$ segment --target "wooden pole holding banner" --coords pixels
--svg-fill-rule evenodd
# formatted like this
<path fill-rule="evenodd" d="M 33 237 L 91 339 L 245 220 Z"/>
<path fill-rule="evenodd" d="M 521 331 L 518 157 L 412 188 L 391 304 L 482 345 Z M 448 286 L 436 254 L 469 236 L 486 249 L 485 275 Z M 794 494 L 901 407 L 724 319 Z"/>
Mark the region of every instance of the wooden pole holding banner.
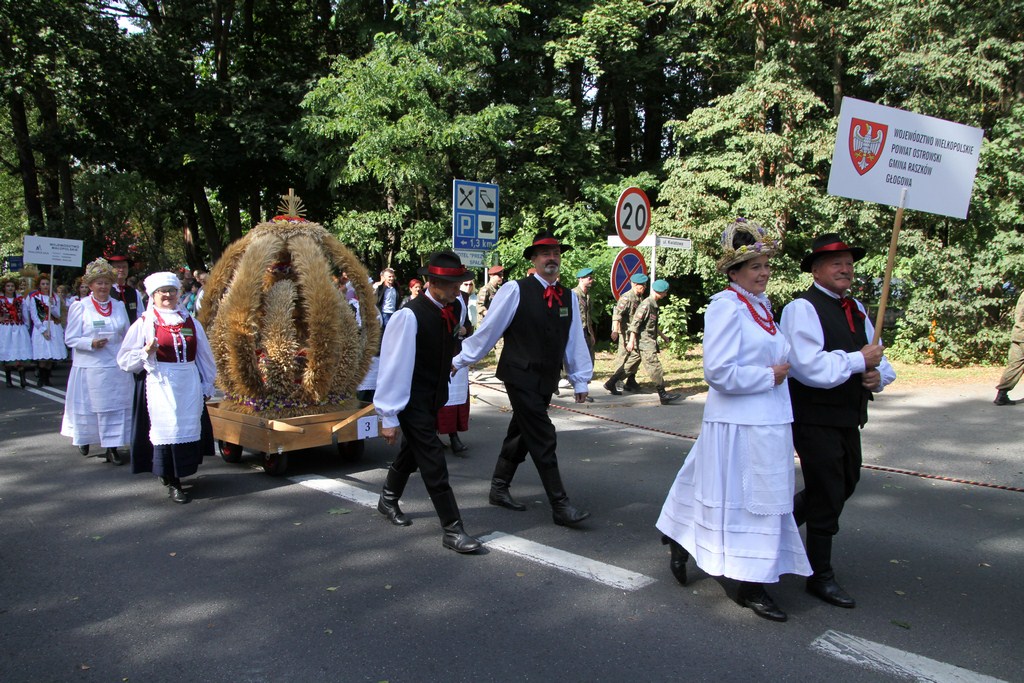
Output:
<path fill-rule="evenodd" d="M 904 209 L 906 204 L 907 188 L 902 188 L 900 201 L 895 218 L 885 272 L 884 274 L 882 291 L 878 306 L 878 310 L 871 345 L 879 344 L 881 332 L 890 291 L 890 283 L 896 254 L 899 232 L 901 228 Z"/>

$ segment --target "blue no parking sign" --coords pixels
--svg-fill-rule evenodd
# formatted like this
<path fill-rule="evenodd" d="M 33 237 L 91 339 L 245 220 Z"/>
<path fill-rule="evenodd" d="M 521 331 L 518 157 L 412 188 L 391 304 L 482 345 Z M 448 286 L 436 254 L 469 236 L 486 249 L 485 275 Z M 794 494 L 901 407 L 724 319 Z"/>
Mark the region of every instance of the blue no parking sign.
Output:
<path fill-rule="evenodd" d="M 637 273 L 647 274 L 647 266 L 643 256 L 638 250 L 632 247 L 627 247 L 620 251 L 613 262 L 610 275 L 610 283 L 612 292 L 616 300 L 631 288 L 630 278 Z"/>

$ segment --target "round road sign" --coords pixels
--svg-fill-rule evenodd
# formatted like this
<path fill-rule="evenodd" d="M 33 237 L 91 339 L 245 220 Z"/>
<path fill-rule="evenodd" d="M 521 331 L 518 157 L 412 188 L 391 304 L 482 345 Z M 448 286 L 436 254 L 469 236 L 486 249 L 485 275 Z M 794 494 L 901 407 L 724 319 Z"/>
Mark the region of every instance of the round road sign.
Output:
<path fill-rule="evenodd" d="M 618 200 L 615 215 L 615 224 L 618 235 L 627 246 L 635 247 L 645 238 L 649 230 L 651 210 L 649 199 L 642 189 L 635 187 L 630 187 L 623 191 Z"/>
<path fill-rule="evenodd" d="M 643 256 L 638 250 L 632 247 L 626 247 L 619 252 L 613 262 L 610 275 L 611 290 L 616 300 L 631 288 L 630 278 L 637 273 L 647 274 L 647 267 Z"/>

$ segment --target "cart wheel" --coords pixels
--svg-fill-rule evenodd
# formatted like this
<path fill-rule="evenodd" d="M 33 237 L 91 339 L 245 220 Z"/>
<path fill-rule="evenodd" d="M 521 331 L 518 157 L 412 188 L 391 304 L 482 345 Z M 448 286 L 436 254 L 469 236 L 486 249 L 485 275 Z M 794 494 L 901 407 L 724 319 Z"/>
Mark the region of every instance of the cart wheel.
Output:
<path fill-rule="evenodd" d="M 283 476 L 286 470 L 288 463 L 288 457 L 286 453 L 262 453 L 262 465 L 265 472 L 272 476 Z"/>
<path fill-rule="evenodd" d="M 237 463 L 241 462 L 243 450 L 241 446 L 220 440 L 217 441 L 221 457 L 225 462 L 232 463 Z"/>
<path fill-rule="evenodd" d="M 355 462 L 359 460 L 363 457 L 365 449 L 365 440 L 357 440 L 348 442 L 339 442 L 337 445 L 339 455 L 343 461 L 350 462 Z"/>

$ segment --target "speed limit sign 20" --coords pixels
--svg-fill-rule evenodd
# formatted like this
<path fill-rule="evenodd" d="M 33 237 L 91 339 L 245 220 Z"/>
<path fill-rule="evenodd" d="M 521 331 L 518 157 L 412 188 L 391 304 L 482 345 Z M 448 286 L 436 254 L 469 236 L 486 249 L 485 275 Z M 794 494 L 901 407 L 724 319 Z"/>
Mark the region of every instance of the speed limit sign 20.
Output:
<path fill-rule="evenodd" d="M 618 235 L 627 246 L 635 247 L 645 238 L 649 230 L 651 209 L 649 200 L 644 191 L 636 187 L 630 187 L 622 192 L 617 203 L 615 215 L 615 224 Z"/>

